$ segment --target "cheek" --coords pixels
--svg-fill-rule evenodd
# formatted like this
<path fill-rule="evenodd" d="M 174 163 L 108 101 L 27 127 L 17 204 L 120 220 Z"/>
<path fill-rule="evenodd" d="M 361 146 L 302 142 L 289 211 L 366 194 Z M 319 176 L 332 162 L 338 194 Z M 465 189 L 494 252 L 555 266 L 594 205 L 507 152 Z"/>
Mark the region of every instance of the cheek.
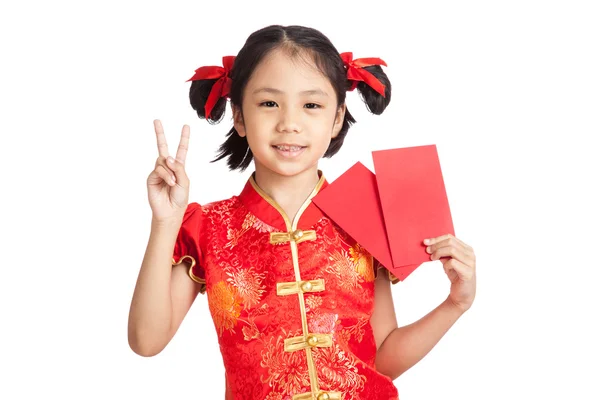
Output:
<path fill-rule="evenodd" d="M 247 138 L 248 144 L 253 151 L 255 152 L 257 151 L 259 147 L 258 146 L 262 141 L 260 137 L 256 134 L 257 130 L 253 128 L 250 128 L 250 130 L 247 130 Z"/>
<path fill-rule="evenodd" d="M 276 117 L 276 113 L 262 112 L 252 112 L 252 111 L 248 113 L 247 118 L 245 118 L 247 128 L 255 130 L 263 131 L 267 129 L 277 123 Z"/>
<path fill-rule="evenodd" d="M 323 114 L 310 120 L 310 124 L 311 130 L 320 136 L 326 136 L 330 137 L 333 130 L 334 123 L 335 119 L 335 115 L 327 113 L 328 114 Z"/>
<path fill-rule="evenodd" d="M 253 117 L 247 119 L 245 124 L 246 134 L 246 138 L 250 147 L 254 150 L 257 149 L 264 144 L 269 142 L 270 138 L 269 132 L 272 132 L 267 121 L 263 118 L 251 118 Z"/>

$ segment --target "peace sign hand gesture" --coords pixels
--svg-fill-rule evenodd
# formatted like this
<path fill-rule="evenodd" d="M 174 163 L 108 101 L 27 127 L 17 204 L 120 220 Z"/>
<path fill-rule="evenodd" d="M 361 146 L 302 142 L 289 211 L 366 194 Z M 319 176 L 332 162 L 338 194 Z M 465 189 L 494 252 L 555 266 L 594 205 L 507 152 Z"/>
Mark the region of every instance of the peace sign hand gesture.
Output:
<path fill-rule="evenodd" d="M 156 161 L 154 169 L 147 178 L 148 198 L 152 211 L 154 220 L 162 222 L 181 218 L 184 214 L 188 204 L 189 192 L 190 183 L 185 171 L 185 160 L 187 153 L 190 133 L 189 126 L 185 125 L 183 127 L 180 141 L 175 158 L 169 156 L 168 148 L 162 125 L 160 120 L 154 120 L 154 126 L 156 134 L 159 156 Z"/>

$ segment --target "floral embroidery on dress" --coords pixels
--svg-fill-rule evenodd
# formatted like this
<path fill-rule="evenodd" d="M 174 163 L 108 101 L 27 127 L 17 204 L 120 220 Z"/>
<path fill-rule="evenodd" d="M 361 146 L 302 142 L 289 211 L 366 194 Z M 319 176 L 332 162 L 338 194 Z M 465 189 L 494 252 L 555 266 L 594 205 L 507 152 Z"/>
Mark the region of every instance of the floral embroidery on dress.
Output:
<path fill-rule="evenodd" d="M 346 251 L 337 249 L 328 258 L 333 262 L 326 267 L 326 271 L 336 276 L 337 282 L 335 283 L 345 290 L 351 290 L 357 287 L 359 282 L 364 280 L 357 270 L 353 261 L 348 255 Z"/>
<path fill-rule="evenodd" d="M 242 225 L 243 229 L 247 229 L 251 227 L 255 229 L 261 233 L 273 232 L 277 229 L 265 223 L 252 214 L 251 213 L 247 213 L 246 217 Z"/>
<path fill-rule="evenodd" d="M 248 212 L 246 215 L 242 224 L 242 229 L 246 230 L 253 226 L 256 223 L 257 219 L 254 215 Z"/>
<path fill-rule="evenodd" d="M 261 284 L 265 277 L 265 273 L 258 274 L 251 266 L 250 268 L 233 270 L 232 268 L 226 268 L 226 274 L 230 277 L 226 280 L 233 285 L 237 290 L 237 294 L 241 297 L 243 308 L 249 308 L 259 303 L 262 296 L 265 291 L 265 286 Z"/>
<path fill-rule="evenodd" d="M 241 307 L 238 296 L 236 294 L 236 289 L 223 281 L 221 281 L 209 287 L 207 295 L 209 299 L 209 308 L 220 337 L 225 330 L 233 331 L 241 312 Z"/>
<path fill-rule="evenodd" d="M 322 389 L 329 390 L 333 388 L 345 392 L 345 398 L 353 399 L 357 392 L 362 392 L 367 378 L 359 373 L 355 362 L 342 350 L 338 344 L 334 343 L 332 347 L 323 348 L 314 353 L 315 361 L 320 366 L 317 370 Z"/>
<path fill-rule="evenodd" d="M 244 340 L 249 341 L 261 338 L 261 333 L 258 328 L 255 321 L 256 318 L 269 312 L 269 305 L 265 303 L 260 307 L 255 308 L 248 312 L 248 318 L 246 319 L 241 318 L 238 320 L 248 325 L 242 328 L 242 332 L 244 336 Z"/>
<path fill-rule="evenodd" d="M 227 229 L 227 238 L 229 241 L 225 246 L 225 248 L 233 249 L 234 247 L 238 245 L 239 239 L 247 232 L 251 229 L 256 229 L 259 233 L 272 232 L 276 229 L 268 225 L 257 218 L 251 213 L 247 212 L 245 216 L 240 229 L 230 228 Z"/>
<path fill-rule="evenodd" d="M 349 253 L 350 257 L 353 261 L 359 274 L 363 277 L 366 282 L 370 282 L 374 281 L 375 277 L 373 266 L 373 258 L 367 250 L 358 243 L 349 248 Z"/>
<path fill-rule="evenodd" d="M 260 337 L 260 333 L 257 328 L 255 324 L 251 324 L 242 328 L 242 332 L 244 336 L 244 340 L 249 341 L 256 339 Z"/>
<path fill-rule="evenodd" d="M 366 319 L 358 319 L 354 325 L 348 326 L 338 331 L 338 338 L 343 342 L 347 344 L 352 338 L 358 342 L 362 342 L 365 332 L 364 328 L 369 322 L 369 320 L 365 318 Z"/>
<path fill-rule="evenodd" d="M 307 362 L 304 351 L 285 352 L 284 347 L 284 340 L 280 334 L 277 338 L 271 337 L 263 349 L 262 356 L 261 366 L 268 369 L 268 377 L 261 377 L 264 383 L 268 383 L 277 392 L 287 395 L 291 395 L 302 392 L 310 385 Z"/>
<path fill-rule="evenodd" d="M 318 312 L 313 315 L 308 322 L 310 331 L 314 333 L 332 333 L 336 326 L 338 319 L 338 315 L 333 313 Z"/>
<path fill-rule="evenodd" d="M 225 248 L 229 248 L 231 249 L 237 245 L 240 238 L 245 232 L 245 230 L 243 230 L 228 228 L 227 233 L 227 238 L 229 241 L 225 246 Z"/>
<path fill-rule="evenodd" d="M 305 297 L 305 304 L 307 312 L 313 311 L 318 309 L 322 304 L 323 303 L 323 299 L 321 296 L 309 295 Z"/>

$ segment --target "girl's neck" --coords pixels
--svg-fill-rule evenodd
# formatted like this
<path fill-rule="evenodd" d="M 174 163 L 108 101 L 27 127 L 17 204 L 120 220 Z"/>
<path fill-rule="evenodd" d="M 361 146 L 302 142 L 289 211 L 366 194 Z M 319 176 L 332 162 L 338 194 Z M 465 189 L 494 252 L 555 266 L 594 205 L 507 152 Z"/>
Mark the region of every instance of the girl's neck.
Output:
<path fill-rule="evenodd" d="M 316 166 L 293 176 L 283 176 L 259 165 L 255 164 L 256 168 L 254 176 L 256 184 L 276 202 L 285 212 L 290 222 L 292 222 L 300 208 L 315 188 L 320 178 L 318 174 L 318 167 Z"/>

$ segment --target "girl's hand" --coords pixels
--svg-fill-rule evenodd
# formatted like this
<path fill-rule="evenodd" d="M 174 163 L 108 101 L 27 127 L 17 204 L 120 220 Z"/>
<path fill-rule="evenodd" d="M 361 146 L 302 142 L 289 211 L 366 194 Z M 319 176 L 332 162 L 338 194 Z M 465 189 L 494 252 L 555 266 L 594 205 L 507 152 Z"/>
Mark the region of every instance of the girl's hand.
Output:
<path fill-rule="evenodd" d="M 156 161 L 154 169 L 148 177 L 147 181 L 148 195 L 149 202 L 152 210 L 154 220 L 161 222 L 178 219 L 182 218 L 188 205 L 189 189 L 190 183 L 185 171 L 185 159 L 187 154 L 189 139 L 189 126 L 184 124 L 180 141 L 175 158 L 169 156 L 167 144 L 162 125 L 160 120 L 154 120 L 154 126 L 156 134 L 159 156 Z"/>
<path fill-rule="evenodd" d="M 467 311 L 471 306 L 474 300 L 476 292 L 476 259 L 473 248 L 463 242 L 451 234 L 441 236 L 430 239 L 425 239 L 424 242 L 427 246 L 426 251 L 431 254 L 431 260 L 440 260 L 447 275 L 451 283 L 451 288 L 448 300 L 463 312 Z"/>

